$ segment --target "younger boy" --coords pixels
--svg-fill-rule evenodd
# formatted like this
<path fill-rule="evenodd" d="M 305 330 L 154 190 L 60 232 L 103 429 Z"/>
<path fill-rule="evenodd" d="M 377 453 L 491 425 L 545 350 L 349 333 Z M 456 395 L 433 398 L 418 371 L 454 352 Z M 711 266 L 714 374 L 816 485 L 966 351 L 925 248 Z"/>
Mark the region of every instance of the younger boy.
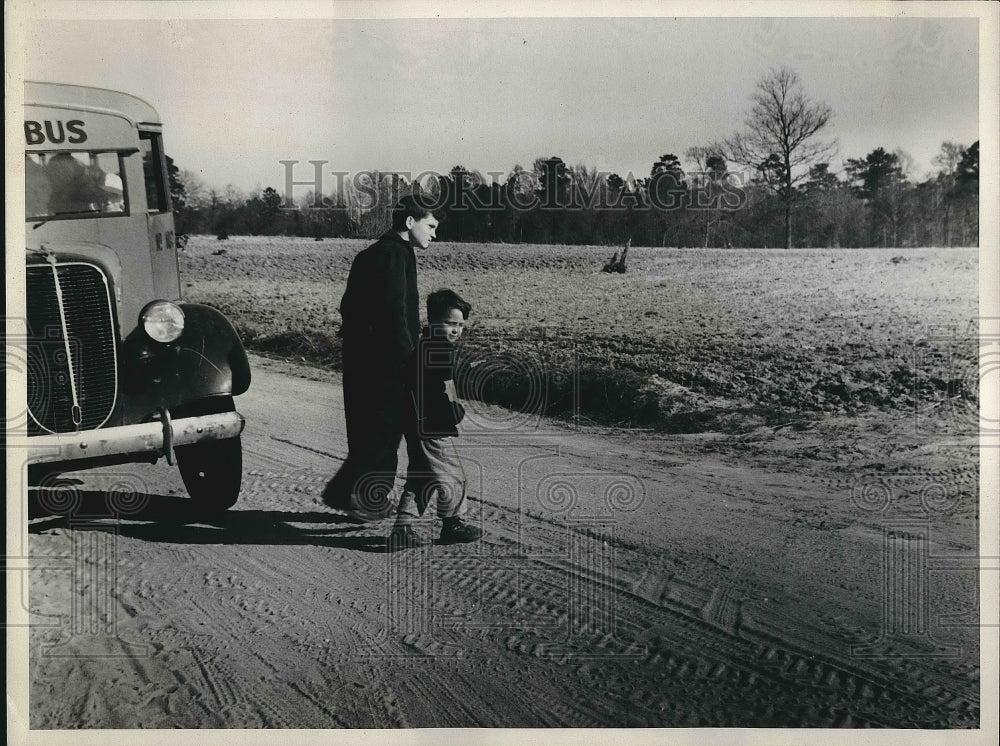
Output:
<path fill-rule="evenodd" d="M 427 299 L 428 326 L 423 331 L 410 360 L 409 379 L 415 416 L 411 424 L 416 436 L 407 438 L 408 464 L 406 480 L 398 507 L 396 521 L 388 540 L 389 552 L 422 546 L 425 542 L 413 528 L 415 520 L 423 514 L 432 497 L 436 495 L 438 516 L 444 520 L 439 542 L 443 544 L 472 542 L 482 536 L 482 530 L 464 520 L 467 481 L 453 438 L 458 435 L 457 424 L 464 418 L 464 409 L 454 395 L 454 373 L 456 345 L 472 307 L 451 289 L 441 289 L 430 294 Z"/>

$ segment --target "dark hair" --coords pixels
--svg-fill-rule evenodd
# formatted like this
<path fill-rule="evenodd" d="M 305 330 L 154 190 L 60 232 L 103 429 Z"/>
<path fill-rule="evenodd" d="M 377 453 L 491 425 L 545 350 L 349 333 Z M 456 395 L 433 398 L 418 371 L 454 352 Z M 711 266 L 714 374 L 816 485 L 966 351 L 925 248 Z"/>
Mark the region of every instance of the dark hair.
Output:
<path fill-rule="evenodd" d="M 453 309 L 459 309 L 464 318 L 468 318 L 471 312 L 471 305 L 452 290 L 445 288 L 430 293 L 427 298 L 427 306 L 428 322 L 433 323 L 443 318 L 447 312 Z"/>
<path fill-rule="evenodd" d="M 412 193 L 401 197 L 392 210 L 392 230 L 399 232 L 407 229 L 406 222 L 407 218 L 412 217 L 418 221 L 434 214 L 430 200 L 425 198 L 420 193 Z"/>

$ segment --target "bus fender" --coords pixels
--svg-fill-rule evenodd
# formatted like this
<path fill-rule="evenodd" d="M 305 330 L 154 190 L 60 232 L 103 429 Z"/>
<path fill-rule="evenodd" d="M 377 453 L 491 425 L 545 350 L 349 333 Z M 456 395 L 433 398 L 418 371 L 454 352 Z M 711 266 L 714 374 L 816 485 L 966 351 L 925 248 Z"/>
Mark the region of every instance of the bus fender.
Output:
<path fill-rule="evenodd" d="M 192 303 L 178 303 L 185 316 L 183 333 L 172 343 L 162 344 L 149 339 L 140 325 L 125 341 L 126 375 L 126 388 L 136 392 L 144 391 L 148 397 L 156 389 L 158 404 L 169 407 L 183 402 L 215 396 L 234 396 L 244 393 L 249 387 L 251 377 L 249 364 L 243 344 L 231 323 L 220 311 L 207 305 Z"/>

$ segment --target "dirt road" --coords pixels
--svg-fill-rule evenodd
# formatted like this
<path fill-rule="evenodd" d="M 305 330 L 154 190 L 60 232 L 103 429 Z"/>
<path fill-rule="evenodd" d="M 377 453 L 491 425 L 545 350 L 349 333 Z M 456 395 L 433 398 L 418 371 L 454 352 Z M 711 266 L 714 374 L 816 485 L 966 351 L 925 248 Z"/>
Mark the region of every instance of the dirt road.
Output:
<path fill-rule="evenodd" d="M 899 446 L 920 469 L 889 469 L 893 449 L 875 440 L 828 444 L 835 430 L 774 433 L 765 442 L 708 436 L 664 436 L 579 429 L 472 403 L 463 444 L 470 480 L 471 516 L 489 532 L 480 543 L 384 553 L 388 523 L 357 527 L 319 503 L 320 490 L 346 453 L 340 385 L 290 375 L 283 365 L 255 359 L 252 391 L 237 402 L 246 419 L 243 493 L 237 507 L 211 524 L 156 520 L 184 509 L 184 491 L 176 471 L 163 465 L 73 474 L 62 495 L 80 506 L 71 517 L 40 516 L 30 520 L 30 724 L 35 728 L 299 728 L 756 726 L 974 728 L 980 719 L 976 571 L 976 474 L 973 462 L 947 462 L 935 443 Z M 429 538 L 439 528 L 432 521 L 420 528 Z M 109 515 L 108 502 L 125 513 Z"/>

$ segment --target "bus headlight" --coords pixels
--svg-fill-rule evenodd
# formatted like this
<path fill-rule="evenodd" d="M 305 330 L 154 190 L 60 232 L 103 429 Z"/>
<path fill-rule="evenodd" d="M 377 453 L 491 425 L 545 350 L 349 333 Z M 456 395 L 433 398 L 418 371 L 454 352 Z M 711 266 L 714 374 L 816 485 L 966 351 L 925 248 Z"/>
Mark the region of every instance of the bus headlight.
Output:
<path fill-rule="evenodd" d="M 184 314 L 181 308 L 175 304 L 167 301 L 154 301 L 145 307 L 140 316 L 143 327 L 147 335 L 156 342 L 167 343 L 175 341 L 182 334 L 184 327 Z"/>

